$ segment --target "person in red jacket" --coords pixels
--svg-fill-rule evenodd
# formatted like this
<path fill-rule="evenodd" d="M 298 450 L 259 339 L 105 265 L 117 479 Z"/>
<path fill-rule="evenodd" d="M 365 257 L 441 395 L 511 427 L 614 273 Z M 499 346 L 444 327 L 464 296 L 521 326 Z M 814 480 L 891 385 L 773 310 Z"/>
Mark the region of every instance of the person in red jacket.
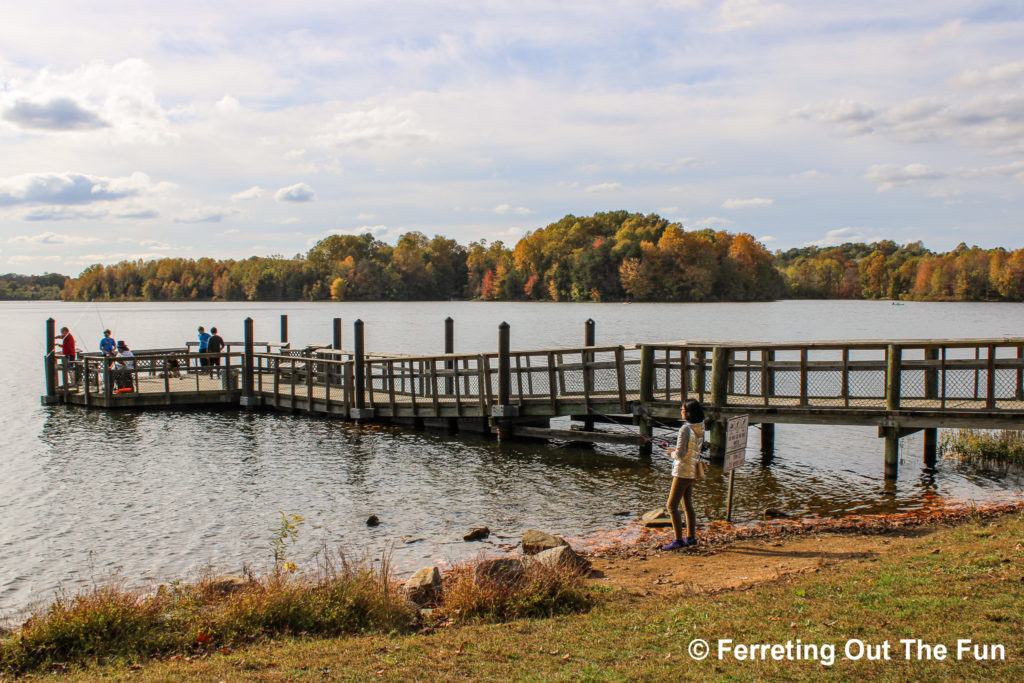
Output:
<path fill-rule="evenodd" d="M 79 368 L 74 362 L 76 359 L 76 349 L 75 340 L 68 327 L 61 327 L 60 334 L 55 338 L 61 340 L 61 354 L 65 357 L 64 364 L 70 363 L 73 368 L 73 375 L 75 384 L 79 384 Z"/>

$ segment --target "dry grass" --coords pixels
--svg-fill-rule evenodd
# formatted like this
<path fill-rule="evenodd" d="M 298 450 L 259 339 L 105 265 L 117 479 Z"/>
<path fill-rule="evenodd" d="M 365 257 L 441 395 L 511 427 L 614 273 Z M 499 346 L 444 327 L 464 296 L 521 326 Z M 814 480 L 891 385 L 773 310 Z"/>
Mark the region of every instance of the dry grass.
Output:
<path fill-rule="evenodd" d="M 582 572 L 567 567 L 550 568 L 538 563 L 527 564 L 522 576 L 513 582 L 475 578 L 473 565 L 467 564 L 456 566 L 447 576 L 441 609 L 445 615 L 460 623 L 471 621 L 497 623 L 531 617 L 546 617 L 589 609 L 593 603 L 593 594 L 586 588 Z"/>

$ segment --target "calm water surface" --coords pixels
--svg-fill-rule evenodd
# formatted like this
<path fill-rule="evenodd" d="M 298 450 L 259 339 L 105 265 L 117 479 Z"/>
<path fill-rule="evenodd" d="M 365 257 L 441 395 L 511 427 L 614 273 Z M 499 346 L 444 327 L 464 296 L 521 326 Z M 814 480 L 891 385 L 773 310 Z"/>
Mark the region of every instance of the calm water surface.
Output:
<path fill-rule="evenodd" d="M 536 443 L 500 445 L 484 438 L 387 429 L 360 431 L 340 421 L 262 412 L 109 413 L 41 404 L 45 318 L 70 326 L 81 348 L 95 351 L 104 326 L 136 349 L 175 346 L 193 338 L 196 325 L 217 326 L 228 341 L 241 339 L 243 318 L 253 316 L 257 340 L 278 341 L 280 314 L 288 314 L 292 344 L 331 342 L 333 317 L 343 317 L 346 336 L 357 316 L 366 323 L 367 348 L 376 351 L 435 353 L 443 349 L 443 318 L 454 317 L 458 353 L 496 350 L 498 323 L 510 322 L 513 349 L 580 345 L 586 318 L 595 319 L 599 345 L 688 339 L 781 340 L 1024 336 L 1024 305 L 982 304 L 793 301 L 760 304 L 523 304 L 451 302 L 423 303 L 118 304 L 0 303 L 11 359 L 1 370 L 6 391 L 0 395 L 3 476 L 0 480 L 0 614 L 16 614 L 62 587 L 72 590 L 115 572 L 136 586 L 187 576 L 206 566 L 232 572 L 246 564 L 260 570 L 271 562 L 270 541 L 281 510 L 307 518 L 292 556 L 303 564 L 324 544 L 375 554 L 391 546 L 397 567 L 408 571 L 428 562 L 451 562 L 513 542 L 531 526 L 578 538 L 626 524 L 615 512 L 634 512 L 663 504 L 670 481 L 670 460 L 661 452 L 645 463 L 628 447 L 599 446 L 592 450 Z M 758 434 L 752 429 L 746 465 L 738 471 L 734 520 L 750 520 L 767 507 L 829 515 L 910 509 L 935 496 L 979 500 L 1021 494 L 1021 478 L 974 471 L 944 460 L 936 474 L 922 473 L 920 437 L 903 439 L 900 479 L 893 485 L 882 481 L 882 447 L 874 428 L 778 425 L 775 459 L 764 464 L 756 452 Z M 714 468 L 695 494 L 701 516 L 724 517 L 727 478 Z M 493 543 L 463 543 L 461 535 L 477 524 L 491 527 Z M 369 514 L 378 514 L 383 524 L 371 529 L 363 523 Z"/>

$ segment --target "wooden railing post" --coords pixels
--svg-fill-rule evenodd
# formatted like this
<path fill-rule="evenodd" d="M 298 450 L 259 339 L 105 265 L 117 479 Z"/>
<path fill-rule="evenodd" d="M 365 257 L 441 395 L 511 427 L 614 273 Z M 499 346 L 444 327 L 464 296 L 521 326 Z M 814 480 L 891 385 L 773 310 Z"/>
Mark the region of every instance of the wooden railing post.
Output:
<path fill-rule="evenodd" d="M 712 376 L 711 399 L 712 409 L 715 414 L 711 427 L 710 442 L 711 449 L 710 458 L 717 460 L 723 459 L 725 454 L 725 423 L 718 413 L 728 404 L 727 394 L 730 350 L 724 347 L 715 346 L 712 353 Z"/>
<path fill-rule="evenodd" d="M 1016 386 L 1015 397 L 1017 401 L 1024 400 L 1024 368 L 1018 367 L 1016 374 Z M 1024 345 L 1017 345 L 1017 358 L 1019 362 L 1024 360 Z"/>
<path fill-rule="evenodd" d="M 55 320 L 51 317 L 46 320 L 46 338 L 44 348 L 44 359 L 45 387 L 46 393 L 42 398 L 41 403 L 45 405 L 58 402 L 56 378 Z"/>
<path fill-rule="evenodd" d="M 254 387 L 254 369 L 255 363 L 253 333 L 253 321 L 251 317 L 247 317 L 244 321 L 244 353 L 241 404 L 246 407 L 250 407 L 255 404 Z"/>

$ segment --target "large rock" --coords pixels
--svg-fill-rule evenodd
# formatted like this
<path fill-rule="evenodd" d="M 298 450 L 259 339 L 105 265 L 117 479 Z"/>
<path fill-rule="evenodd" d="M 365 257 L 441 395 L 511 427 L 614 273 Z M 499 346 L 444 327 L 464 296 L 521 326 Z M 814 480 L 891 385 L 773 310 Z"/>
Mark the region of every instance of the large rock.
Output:
<path fill-rule="evenodd" d="M 464 540 L 468 542 L 485 539 L 490 535 L 490 531 L 487 526 L 474 528 L 463 536 Z"/>
<path fill-rule="evenodd" d="M 549 549 L 541 552 L 533 556 L 533 562 L 551 569 L 567 569 L 584 573 L 590 572 L 591 563 L 586 559 L 578 554 L 569 546 L 565 545 Z"/>
<path fill-rule="evenodd" d="M 484 559 L 474 566 L 474 584 L 479 585 L 483 583 L 501 586 L 512 586 L 521 580 L 525 572 L 524 565 L 520 560 L 513 558 Z"/>
<path fill-rule="evenodd" d="M 671 526 L 671 519 L 667 512 L 664 508 L 648 511 L 641 516 L 641 523 L 646 527 L 666 527 Z"/>
<path fill-rule="evenodd" d="M 441 595 L 442 581 L 439 569 L 435 566 L 422 567 L 410 577 L 405 584 L 404 588 L 407 598 L 418 605 L 428 604 L 435 601 Z"/>
<path fill-rule="evenodd" d="M 546 550 L 569 545 L 563 538 L 538 530 L 530 529 L 523 534 L 522 543 L 522 549 L 524 554 L 529 555 L 535 555 Z"/>

